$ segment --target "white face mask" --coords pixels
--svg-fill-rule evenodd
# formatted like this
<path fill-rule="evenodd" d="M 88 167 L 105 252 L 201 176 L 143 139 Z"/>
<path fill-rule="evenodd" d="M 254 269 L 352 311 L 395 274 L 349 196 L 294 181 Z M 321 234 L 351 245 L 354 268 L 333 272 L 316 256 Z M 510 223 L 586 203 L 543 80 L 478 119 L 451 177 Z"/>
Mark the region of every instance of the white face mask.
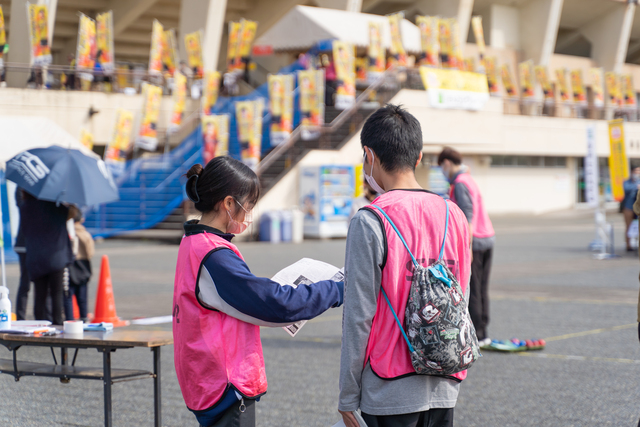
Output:
<path fill-rule="evenodd" d="M 248 226 L 252 223 L 252 212 L 245 209 L 238 201 L 234 199 L 239 206 L 245 211 L 245 217 L 243 221 L 239 222 L 233 219 L 229 211 L 227 210 L 228 215 L 230 220 L 227 226 L 227 233 L 236 235 L 240 234 L 246 230 Z"/>
<path fill-rule="evenodd" d="M 365 179 L 372 189 L 379 194 L 384 194 L 385 190 L 378 185 L 378 184 L 373 177 L 373 168 L 375 157 L 373 151 L 370 149 L 372 157 L 371 164 L 370 173 L 368 176 L 364 167 L 363 169 Z M 366 151 L 365 153 L 365 159 L 366 157 Z"/>

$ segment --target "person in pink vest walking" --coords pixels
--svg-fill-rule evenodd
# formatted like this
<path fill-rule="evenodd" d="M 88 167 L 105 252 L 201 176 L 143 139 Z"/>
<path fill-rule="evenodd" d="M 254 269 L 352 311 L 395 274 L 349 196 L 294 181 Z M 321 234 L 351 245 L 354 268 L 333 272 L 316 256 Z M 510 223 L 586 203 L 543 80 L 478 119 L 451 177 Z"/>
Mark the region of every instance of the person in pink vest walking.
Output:
<path fill-rule="evenodd" d="M 196 163 L 187 173 L 186 194 L 195 204 L 195 208 L 202 213 L 201 219 L 188 221 L 184 224 L 185 234 L 179 248 L 174 286 L 173 311 L 174 360 L 179 384 L 186 404 L 202 426 L 231 427 L 255 427 L 255 402 L 268 390 L 260 336 L 260 326 L 285 326 L 301 320 L 314 318 L 330 308 L 341 306 L 343 299 L 343 283 L 327 280 L 299 287 L 283 286 L 269 279 L 256 277 L 250 271 L 237 247 L 231 243 L 233 236 L 242 233 L 252 221 L 252 210 L 259 197 L 260 183 L 255 173 L 243 163 L 229 157 L 216 157 L 204 167 Z"/>
<path fill-rule="evenodd" d="M 462 164 L 462 157 L 459 152 L 452 148 L 446 146 L 438 156 L 438 164 L 442 169 L 443 174 L 450 181 L 450 199 L 458 205 L 465 215 L 469 224 L 472 243 L 473 259 L 470 286 L 469 311 L 476 330 L 477 337 L 481 346 L 491 344 L 487 329 L 489 322 L 489 298 L 488 291 L 493 249 L 495 241 L 495 233 L 490 219 L 485 208 L 481 193 L 477 184 Z"/>
<path fill-rule="evenodd" d="M 347 238 L 345 269 L 345 296 L 340 374 L 340 392 L 338 409 L 347 427 L 359 427 L 354 411 L 360 410 L 368 427 L 443 427 L 453 426 L 453 416 L 461 381 L 466 377 L 466 370 L 451 376 L 418 375 L 413 368 L 407 344 L 381 291 L 383 288 L 401 324 L 405 324 L 404 317 L 413 275 L 413 265 L 411 256 L 390 224 L 372 204 L 382 208 L 401 232 L 411 252 L 421 265 L 428 266 L 437 261 L 444 240 L 444 260 L 459 282 L 463 291 L 467 295 L 471 258 L 468 224 L 462 211 L 455 204 L 449 203 L 448 235 L 445 240 L 446 204 L 443 198 L 422 188 L 415 178 L 415 168 L 422 158 L 423 137 L 419 121 L 399 106 L 387 105 L 373 113 L 366 121 L 361 133 L 361 142 L 364 153 L 364 175 L 371 187 L 380 194 L 371 204 L 359 210 L 351 220 Z"/>

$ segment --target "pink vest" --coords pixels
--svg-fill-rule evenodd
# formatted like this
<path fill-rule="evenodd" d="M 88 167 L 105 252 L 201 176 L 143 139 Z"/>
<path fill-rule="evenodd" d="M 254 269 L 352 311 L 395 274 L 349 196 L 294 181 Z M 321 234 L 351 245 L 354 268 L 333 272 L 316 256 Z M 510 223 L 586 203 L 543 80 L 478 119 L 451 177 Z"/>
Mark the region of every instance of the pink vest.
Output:
<path fill-rule="evenodd" d="M 465 172 L 458 175 L 452 184 L 450 190 L 450 197 L 453 202 L 457 204 L 454 194 L 454 188 L 456 183 L 462 183 L 466 185 L 469 190 L 473 206 L 473 217 L 472 221 L 473 233 L 473 237 L 482 238 L 493 237 L 495 234 L 491 221 L 485 209 L 481 194 L 477 185 L 477 184 L 470 174 Z"/>
<path fill-rule="evenodd" d="M 203 307 L 196 298 L 196 286 L 201 266 L 207 255 L 217 248 L 224 247 L 231 249 L 241 258 L 241 254 L 234 245 L 214 234 L 204 232 L 183 238 L 179 249 L 174 288 L 173 307 L 173 327 L 175 368 L 182 393 L 187 407 L 192 410 L 202 410 L 211 408 L 221 397 L 230 384 L 246 397 L 255 397 L 265 393 L 267 389 L 267 383 L 259 327 L 236 319 L 221 312 Z"/>
<path fill-rule="evenodd" d="M 427 267 L 438 259 L 444 233 L 446 214 L 445 201 L 438 195 L 420 191 L 394 190 L 381 195 L 372 203 L 382 208 L 397 226 L 418 262 Z M 370 363 L 372 370 L 381 378 L 392 379 L 414 373 L 407 344 L 381 292 L 378 296 L 376 313 L 373 320 L 365 357 L 365 364 Z M 400 321 L 404 325 L 405 310 L 412 279 L 413 265 L 409 254 L 393 228 L 377 209 L 369 208 L 381 218 L 385 230 L 387 245 L 387 255 L 386 262 L 382 270 L 382 285 Z M 468 226 L 465 216 L 457 206 L 450 204 L 449 228 L 443 257 L 465 292 L 469 281 L 471 259 Z M 458 380 L 466 379 L 466 370 L 453 375 Z"/>

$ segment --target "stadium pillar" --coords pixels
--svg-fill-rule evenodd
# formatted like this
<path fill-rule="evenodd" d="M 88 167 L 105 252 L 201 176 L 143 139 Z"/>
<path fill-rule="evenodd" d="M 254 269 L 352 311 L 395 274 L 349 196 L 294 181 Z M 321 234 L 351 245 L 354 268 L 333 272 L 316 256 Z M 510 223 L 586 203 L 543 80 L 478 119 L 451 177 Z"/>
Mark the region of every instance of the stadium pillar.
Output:
<path fill-rule="evenodd" d="M 10 9 L 9 42 L 10 49 L 5 62 L 17 63 L 27 66 L 30 62 L 29 23 L 27 12 L 27 0 L 12 0 Z M 17 70 L 7 69 L 6 77 L 7 85 L 11 87 L 25 87 L 29 75 L 28 70 Z"/>
<path fill-rule="evenodd" d="M 524 4 L 520 9 L 520 16 L 521 32 L 520 36 L 521 44 L 524 54 L 524 60 L 532 59 L 536 65 L 548 65 L 551 56 L 554 52 L 563 4 L 563 0 L 536 0 Z"/>
<path fill-rule="evenodd" d="M 194 31 L 203 30 L 203 55 L 204 69 L 208 71 L 216 70 L 218 64 L 218 60 L 224 28 L 227 0 L 182 0 L 179 30 L 181 42 L 180 57 L 183 61 L 187 59 L 186 53 L 186 49 L 183 44 L 185 35 Z"/>
<path fill-rule="evenodd" d="M 362 0 L 318 0 L 317 3 L 319 7 L 335 9 L 353 12 L 361 12 L 362 4 Z"/>
<path fill-rule="evenodd" d="M 589 24 L 579 31 L 592 43 L 592 50 L 591 55 L 597 65 L 602 67 L 607 71 L 613 71 L 620 73 L 625 62 L 636 5 L 630 2 L 626 4 L 622 3 L 616 4 L 614 9 L 608 14 Z"/>

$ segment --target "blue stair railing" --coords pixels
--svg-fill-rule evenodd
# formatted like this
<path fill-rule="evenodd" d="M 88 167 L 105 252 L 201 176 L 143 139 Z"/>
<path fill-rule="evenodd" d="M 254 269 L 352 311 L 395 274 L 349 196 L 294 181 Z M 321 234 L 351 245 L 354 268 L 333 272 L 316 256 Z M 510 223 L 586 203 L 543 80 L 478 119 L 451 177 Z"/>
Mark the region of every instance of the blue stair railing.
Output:
<path fill-rule="evenodd" d="M 186 180 L 183 176 L 193 164 L 202 162 L 200 128 L 196 128 L 178 147 L 170 152 L 162 155 L 130 161 L 122 175 L 117 180 L 121 200 L 96 207 L 86 213 L 85 226 L 94 237 L 108 237 L 153 227 L 164 220 L 171 212 L 180 206 L 185 198 L 183 187 Z"/>

